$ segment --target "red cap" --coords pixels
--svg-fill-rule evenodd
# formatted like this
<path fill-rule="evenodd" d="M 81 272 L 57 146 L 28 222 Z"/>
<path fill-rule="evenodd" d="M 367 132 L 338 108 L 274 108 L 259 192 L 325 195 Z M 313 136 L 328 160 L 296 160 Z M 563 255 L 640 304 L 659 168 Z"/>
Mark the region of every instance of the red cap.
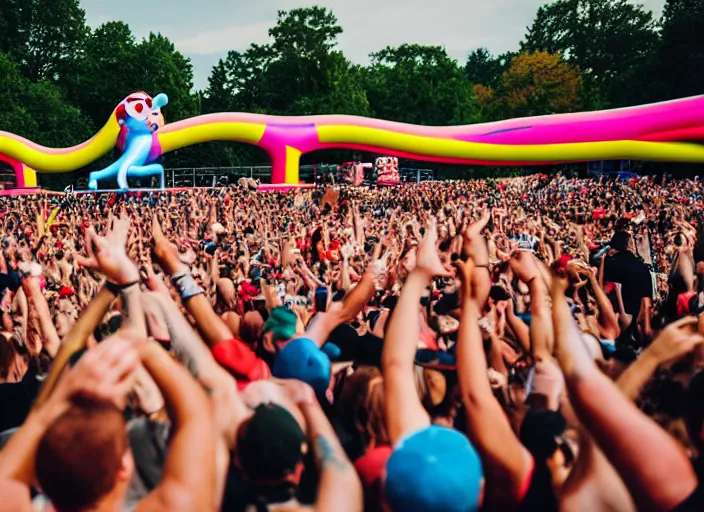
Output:
<path fill-rule="evenodd" d="M 380 446 L 373 449 L 355 461 L 354 465 L 356 469 L 364 487 L 369 488 L 383 476 L 387 462 L 392 453 L 392 448 L 389 446 Z"/>
<path fill-rule="evenodd" d="M 691 313 L 690 308 L 690 302 L 692 298 L 697 295 L 695 291 L 691 291 L 680 294 L 677 299 L 677 317 L 683 317 Z"/>
<path fill-rule="evenodd" d="M 61 298 L 66 297 L 70 297 L 75 295 L 75 291 L 71 288 L 67 286 L 62 286 L 59 291 L 59 297 Z"/>

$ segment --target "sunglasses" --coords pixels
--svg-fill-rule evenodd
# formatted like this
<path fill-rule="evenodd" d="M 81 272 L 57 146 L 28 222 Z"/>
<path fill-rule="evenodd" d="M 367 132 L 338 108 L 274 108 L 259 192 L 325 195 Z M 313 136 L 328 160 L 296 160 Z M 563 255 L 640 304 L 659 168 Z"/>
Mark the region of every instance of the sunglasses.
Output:
<path fill-rule="evenodd" d="M 153 104 L 151 98 L 149 97 L 143 98 L 139 98 L 131 97 L 126 100 L 128 104 L 129 103 L 133 103 L 137 102 L 144 101 L 149 108 L 151 109 Z"/>

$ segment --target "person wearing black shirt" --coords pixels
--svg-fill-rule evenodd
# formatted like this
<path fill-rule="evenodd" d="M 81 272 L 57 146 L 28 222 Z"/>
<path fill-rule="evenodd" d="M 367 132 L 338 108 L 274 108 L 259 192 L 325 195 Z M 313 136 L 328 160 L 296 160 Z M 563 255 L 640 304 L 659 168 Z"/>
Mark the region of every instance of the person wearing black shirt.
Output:
<path fill-rule="evenodd" d="M 40 384 L 37 373 L 36 364 L 32 360 L 27 371 L 21 381 L 14 383 L 1 383 L 0 386 L 0 417 L 0 433 L 10 429 L 18 427 L 22 425 L 29 413 L 33 403 L 39 393 Z"/>
<path fill-rule="evenodd" d="M 649 307 L 653 292 L 651 274 L 647 265 L 628 248 L 631 241 L 631 235 L 623 231 L 617 231 L 613 236 L 609 244 L 612 252 L 606 257 L 604 268 L 604 282 L 613 282 L 622 284 L 622 296 L 625 313 L 632 316 L 632 323 L 628 331 L 634 332 L 642 306 L 646 305 L 645 315 L 650 315 Z"/>

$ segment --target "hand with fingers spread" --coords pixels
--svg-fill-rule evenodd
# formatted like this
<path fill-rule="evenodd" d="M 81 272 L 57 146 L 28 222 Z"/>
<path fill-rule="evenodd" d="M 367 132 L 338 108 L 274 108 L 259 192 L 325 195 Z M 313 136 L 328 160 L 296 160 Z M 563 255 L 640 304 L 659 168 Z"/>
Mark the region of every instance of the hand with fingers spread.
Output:
<path fill-rule="evenodd" d="M 126 254 L 126 243 L 130 225 L 129 219 L 123 218 L 111 218 L 108 224 L 108 228 L 104 236 L 98 235 L 92 227 L 86 229 L 85 246 L 87 257 L 76 255 L 76 262 L 86 268 L 100 272 L 111 282 L 118 285 L 124 285 L 139 281 L 139 272 L 134 262 Z"/>
<path fill-rule="evenodd" d="M 698 346 L 704 343 L 704 337 L 697 332 L 698 319 L 692 316 L 688 316 L 677 321 L 667 326 L 646 350 L 647 354 L 652 357 L 661 365 L 676 361 L 685 355 L 690 353 Z"/>

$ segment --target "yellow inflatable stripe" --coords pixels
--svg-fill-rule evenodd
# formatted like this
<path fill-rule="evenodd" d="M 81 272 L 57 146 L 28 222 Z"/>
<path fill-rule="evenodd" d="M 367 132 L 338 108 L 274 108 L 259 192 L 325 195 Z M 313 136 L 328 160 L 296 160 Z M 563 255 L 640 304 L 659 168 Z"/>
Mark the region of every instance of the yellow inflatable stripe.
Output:
<path fill-rule="evenodd" d="M 286 145 L 286 155 L 285 178 L 285 184 L 299 184 L 299 168 L 301 152 L 297 149 Z"/>
<path fill-rule="evenodd" d="M 666 143 L 623 140 L 619 141 L 539 145 L 505 145 L 469 142 L 397 133 L 374 128 L 339 125 L 318 125 L 317 129 L 321 143 L 332 144 L 359 144 L 378 147 L 417 155 L 472 160 L 499 161 L 534 162 L 623 159 L 667 161 L 696 163 L 704 161 L 704 145 L 685 143 Z"/>
<path fill-rule="evenodd" d="M 36 172 L 32 169 L 26 166 L 23 167 L 24 185 L 26 187 L 37 187 L 37 181 Z"/>
<path fill-rule="evenodd" d="M 255 144 L 259 143 L 263 136 L 266 128 L 266 124 L 238 123 L 231 123 L 224 122 L 200 125 L 196 125 L 178 130 L 178 131 L 161 133 L 157 132 L 163 153 L 170 152 L 180 148 L 200 143 L 219 140 L 235 140 L 248 143 Z"/>
<path fill-rule="evenodd" d="M 106 124 L 86 146 L 75 150 L 69 150 L 65 153 L 46 153 L 41 149 L 36 149 L 21 141 L 7 137 L 0 136 L 0 152 L 23 163 L 27 166 L 45 172 L 69 172 L 88 165 L 96 160 L 114 147 L 119 133 L 119 126 L 112 116 Z"/>

